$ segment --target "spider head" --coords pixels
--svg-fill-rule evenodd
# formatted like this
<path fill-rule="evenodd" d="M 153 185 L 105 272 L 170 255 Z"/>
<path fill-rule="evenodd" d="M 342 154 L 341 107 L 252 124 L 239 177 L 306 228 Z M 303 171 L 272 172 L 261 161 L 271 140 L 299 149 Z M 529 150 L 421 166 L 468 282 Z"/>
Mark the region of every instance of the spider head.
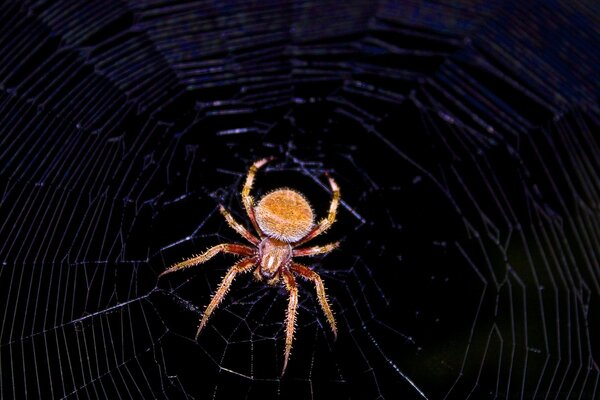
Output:
<path fill-rule="evenodd" d="M 298 241 L 305 237 L 310 231 L 314 224 L 314 213 L 307 199 L 301 194 L 291 189 L 283 188 L 269 193 L 260 199 L 255 209 L 256 221 L 261 230 L 269 237 L 283 242 L 290 243 Z"/>
<path fill-rule="evenodd" d="M 281 268 L 289 264 L 292 257 L 292 249 L 290 244 L 274 239 L 266 238 L 259 244 L 259 265 L 257 278 L 267 280 L 269 284 L 272 284 L 278 280 L 277 274 L 280 272 Z"/>

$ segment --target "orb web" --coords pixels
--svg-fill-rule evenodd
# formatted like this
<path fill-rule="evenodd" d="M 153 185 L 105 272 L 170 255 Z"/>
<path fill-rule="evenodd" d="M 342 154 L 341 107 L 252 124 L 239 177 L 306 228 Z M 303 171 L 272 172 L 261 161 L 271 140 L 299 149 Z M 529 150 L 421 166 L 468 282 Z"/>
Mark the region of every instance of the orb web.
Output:
<path fill-rule="evenodd" d="M 598 397 L 598 318 L 600 287 L 600 165 L 598 92 L 599 14 L 585 2 L 345 2 L 174 2 L 154 1 L 5 2 L 0 5 L 0 206 L 0 398 L 326 398 L 414 398 L 437 399 L 491 398 L 590 399 Z M 251 228 L 238 194 L 250 163 L 271 154 L 278 158 L 258 173 L 254 189 L 255 198 L 279 187 L 291 187 L 307 196 L 319 219 L 326 215 L 331 194 L 325 173 L 333 175 L 343 191 L 337 222 L 313 244 L 343 240 L 339 251 L 304 261 L 322 276 L 338 323 L 338 339 L 334 342 L 310 282 L 300 282 L 300 301 L 294 346 L 286 374 L 282 376 L 286 291 L 240 276 L 198 340 L 194 339 L 200 316 L 234 257 L 220 255 L 203 265 L 156 280 L 168 266 L 218 243 L 243 241 L 221 218 L 217 205 L 224 204 L 238 221 Z"/>

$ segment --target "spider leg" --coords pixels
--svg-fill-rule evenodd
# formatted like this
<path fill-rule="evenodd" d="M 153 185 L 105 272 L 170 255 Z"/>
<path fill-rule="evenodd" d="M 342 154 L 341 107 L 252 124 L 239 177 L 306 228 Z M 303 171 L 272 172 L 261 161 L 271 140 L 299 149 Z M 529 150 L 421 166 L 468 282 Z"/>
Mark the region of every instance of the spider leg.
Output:
<path fill-rule="evenodd" d="M 331 176 L 327 175 L 332 192 L 332 197 L 327 218 L 322 219 L 305 237 L 294 244 L 296 246 L 303 244 L 311 240 L 326 231 L 335 221 L 336 216 L 340 198 L 340 190 L 337 184 Z"/>
<path fill-rule="evenodd" d="M 298 291 L 296 281 L 292 273 L 285 269 L 283 271 L 283 278 L 286 288 L 289 293 L 289 299 L 286 317 L 286 334 L 285 345 L 284 362 L 281 377 L 285 372 L 289 358 L 293 341 L 293 337 L 295 329 L 296 317 L 296 313 L 298 302 Z"/>
<path fill-rule="evenodd" d="M 188 268 L 205 262 L 221 252 L 230 253 L 245 256 L 252 256 L 256 252 L 250 247 L 245 245 L 233 244 L 220 244 L 210 248 L 200 255 L 199 255 L 177 263 L 161 273 L 158 277 L 171 273 L 178 270 Z"/>
<path fill-rule="evenodd" d="M 231 285 L 237 274 L 247 272 L 254 266 L 256 260 L 253 258 L 246 257 L 232 266 L 224 277 L 206 309 L 201 320 L 195 337 L 196 340 L 200 333 L 205 326 L 209 318 L 214 311 L 216 309 L 227 293 Z"/>
<path fill-rule="evenodd" d="M 254 180 L 255 175 L 258 169 L 262 167 L 265 164 L 273 159 L 273 156 L 268 158 L 264 158 L 253 163 L 249 170 L 245 183 L 243 187 L 241 195 L 243 203 L 249 218 L 258 234 L 263 237 L 263 233 L 260 229 L 256 221 L 254 210 L 254 200 L 250 194 Z"/>
<path fill-rule="evenodd" d="M 321 246 L 316 246 L 304 248 L 296 249 L 293 250 L 293 257 L 308 256 L 313 256 L 319 254 L 325 254 L 330 252 L 339 247 L 340 241 L 328 244 Z"/>
<path fill-rule="evenodd" d="M 232 215 L 226 210 L 224 206 L 220 205 L 220 211 L 226 220 L 229 226 L 231 227 L 243 237 L 251 243 L 258 246 L 259 240 L 252 234 L 242 225 L 236 221 Z"/>
<path fill-rule="evenodd" d="M 328 303 L 324 285 L 321 278 L 317 273 L 305 266 L 297 263 L 292 263 L 290 270 L 305 279 L 313 282 L 316 288 L 317 296 L 321 307 L 327 319 L 336 340 L 337 337 L 337 331 L 336 322 L 330 307 Z"/>

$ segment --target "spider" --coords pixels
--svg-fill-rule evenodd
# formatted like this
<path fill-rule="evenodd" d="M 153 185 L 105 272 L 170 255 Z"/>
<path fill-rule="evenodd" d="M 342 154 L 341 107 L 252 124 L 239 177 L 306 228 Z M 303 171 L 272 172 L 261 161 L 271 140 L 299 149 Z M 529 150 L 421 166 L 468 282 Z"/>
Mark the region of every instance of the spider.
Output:
<path fill-rule="evenodd" d="M 334 223 L 340 197 L 339 187 L 331 177 L 327 175 L 333 193 L 327 217 L 315 224 L 314 214 L 309 202 L 300 192 L 287 188 L 279 188 L 263 196 L 255 207 L 253 198 L 250 194 L 256 171 L 274 158 L 270 157 L 256 161 L 249 169 L 241 195 L 246 212 L 259 237 L 257 237 L 236 221 L 230 213 L 220 204 L 220 211 L 229 225 L 253 246 L 230 243 L 218 244 L 199 255 L 177 263 L 161 273 L 158 277 L 183 269 L 204 263 L 219 253 L 230 253 L 243 257 L 229 269 L 212 298 L 201 319 L 195 338 L 196 340 L 212 314 L 224 298 L 236 276 L 254 270 L 254 278 L 273 286 L 280 281 L 289 293 L 289 297 L 285 324 L 286 332 L 283 368 L 281 374 L 285 373 L 292 346 L 298 302 L 298 291 L 295 275 L 312 282 L 315 286 L 318 300 L 335 338 L 337 338 L 337 329 L 335 320 L 327 299 L 323 282 L 319 275 L 308 267 L 294 261 L 294 258 L 328 253 L 339 247 L 339 241 L 321 246 L 299 247 L 326 231 Z"/>

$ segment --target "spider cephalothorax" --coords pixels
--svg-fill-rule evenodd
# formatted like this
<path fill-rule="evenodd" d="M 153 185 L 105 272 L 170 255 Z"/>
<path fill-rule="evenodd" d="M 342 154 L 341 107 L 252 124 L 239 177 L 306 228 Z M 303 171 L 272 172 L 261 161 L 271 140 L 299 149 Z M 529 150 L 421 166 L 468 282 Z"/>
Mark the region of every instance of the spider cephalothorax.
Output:
<path fill-rule="evenodd" d="M 336 323 L 326 297 L 324 285 L 319 275 L 309 268 L 294 261 L 293 257 L 310 256 L 327 253 L 338 247 L 339 242 L 318 246 L 297 248 L 327 230 L 335 220 L 340 194 L 338 186 L 332 178 L 328 177 L 333 194 L 327 218 L 315 224 L 313 211 L 307 199 L 300 193 L 291 189 L 283 188 L 272 191 L 261 198 L 256 206 L 250 192 L 256 171 L 271 159 L 263 159 L 254 163 L 249 170 L 242 192 L 242 199 L 249 218 L 259 237 L 255 236 L 235 220 L 224 207 L 220 205 L 220 210 L 230 226 L 254 246 L 235 244 L 220 244 L 209 249 L 202 254 L 176 264 L 164 271 L 161 275 L 203 263 L 220 252 L 232 253 L 243 256 L 226 274 L 205 311 L 196 334 L 197 338 L 213 312 L 224 297 L 237 274 L 247 272 L 254 268 L 254 275 L 257 280 L 265 280 L 270 286 L 282 281 L 289 293 L 289 297 L 286 320 L 286 335 L 284 361 L 282 375 L 285 371 L 292 346 L 298 300 L 298 290 L 294 274 L 314 283 L 320 305 L 335 336 L 337 336 Z"/>

